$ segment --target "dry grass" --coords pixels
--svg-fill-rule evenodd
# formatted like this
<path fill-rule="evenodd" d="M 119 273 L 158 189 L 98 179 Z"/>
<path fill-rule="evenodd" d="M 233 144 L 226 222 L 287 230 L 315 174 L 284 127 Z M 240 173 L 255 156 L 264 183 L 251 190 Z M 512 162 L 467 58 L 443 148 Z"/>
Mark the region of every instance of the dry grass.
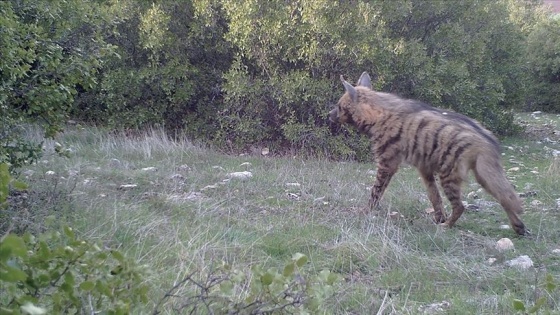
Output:
<path fill-rule="evenodd" d="M 94 128 L 71 130 L 57 139 L 73 151 L 70 159 L 62 158 L 52 153 L 53 143 L 46 143 L 47 152 L 42 162 L 30 168 L 35 172 L 26 179 L 34 190 L 45 191 L 56 180 L 59 190 L 69 194 L 56 214 L 58 220 L 47 228 L 63 223 L 70 224 L 84 236 L 105 246 L 120 248 L 129 256 L 148 266 L 152 273 L 146 280 L 152 288 L 154 303 L 173 285 L 195 270 L 203 275 L 211 271 L 213 266 L 224 261 L 240 269 L 246 269 L 255 264 L 278 267 L 299 251 L 311 257 L 307 267 L 313 272 L 327 268 L 344 276 L 337 295 L 329 301 L 333 313 L 360 314 L 420 314 L 432 303 L 449 302 L 443 313 L 464 314 L 510 314 L 512 298 L 519 298 L 530 304 L 541 291 L 533 286 L 544 278 L 545 273 L 559 274 L 558 259 L 551 252 L 560 242 L 556 226 L 560 214 L 554 203 L 558 197 L 557 163 L 546 157 L 522 160 L 526 169 L 532 169 L 531 162 L 543 170 L 538 176 L 531 173 L 515 174 L 516 185 L 524 185 L 530 180 L 539 191 L 537 197 L 543 204 L 542 208 L 528 209 L 524 219 L 534 235 L 520 239 L 510 230 L 500 230 L 499 225 L 508 223 L 505 214 L 499 207 L 486 207 L 477 212 L 466 212 L 454 229 L 444 230 L 433 224 L 425 211 L 429 204 L 414 169 L 404 167 L 390 185 L 379 212 L 364 212 L 371 183 L 373 165 L 348 162 L 255 156 L 226 156 L 183 140 L 173 141 L 158 129 L 139 135 L 110 134 Z M 506 267 L 503 262 L 523 254 L 531 256 L 537 266 L 525 272 Z M 499 253 L 493 246 L 502 237 L 513 238 L 516 252 Z M 230 178 L 229 172 L 251 171 L 254 177 L 244 180 Z M 465 193 L 476 190 L 477 185 L 466 185 Z M 524 148 L 525 143 L 511 142 L 507 145 Z M 559 304 L 552 303 L 549 308 L 559 311 Z M 137 311 L 143 314 L 152 310 L 148 307 Z M 488 258 L 496 258 L 497 262 L 490 266 Z M 41 136 L 31 130 L 29 137 Z M 545 164 L 551 165 L 548 172 L 544 171 Z M 44 175 L 48 171 L 54 171 L 56 175 Z M 397 211 L 398 215 L 386 216 Z"/>

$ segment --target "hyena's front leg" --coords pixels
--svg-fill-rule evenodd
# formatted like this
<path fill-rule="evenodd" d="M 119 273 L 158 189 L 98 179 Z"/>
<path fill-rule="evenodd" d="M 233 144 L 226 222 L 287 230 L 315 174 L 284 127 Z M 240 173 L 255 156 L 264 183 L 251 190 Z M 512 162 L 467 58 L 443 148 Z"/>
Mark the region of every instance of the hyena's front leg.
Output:
<path fill-rule="evenodd" d="M 425 185 L 427 189 L 428 197 L 433 207 L 434 211 L 434 219 L 436 223 L 441 223 L 445 222 L 446 218 L 442 200 L 438 190 L 434 175 L 432 174 L 425 174 L 421 173 L 422 178 Z"/>
<path fill-rule="evenodd" d="M 398 164 L 394 166 L 394 163 L 380 163 L 378 164 L 378 168 L 376 176 L 376 180 L 371 190 L 371 197 L 369 202 L 370 210 L 378 206 L 380 200 L 392 177 L 396 172 L 398 168 Z"/>

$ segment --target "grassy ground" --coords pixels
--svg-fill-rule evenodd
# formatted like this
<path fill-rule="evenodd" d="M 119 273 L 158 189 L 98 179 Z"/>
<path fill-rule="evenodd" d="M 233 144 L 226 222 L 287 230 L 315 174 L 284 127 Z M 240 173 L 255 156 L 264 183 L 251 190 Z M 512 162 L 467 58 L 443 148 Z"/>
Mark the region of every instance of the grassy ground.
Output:
<path fill-rule="evenodd" d="M 108 134 L 92 128 L 70 130 L 58 139 L 72 150 L 71 158 L 63 158 L 49 152 L 23 175 L 34 190 L 32 197 L 35 203 L 28 228 L 45 228 L 42 217 L 55 214 L 58 218 L 57 223 L 68 223 L 83 236 L 107 246 L 118 248 L 154 271 L 145 281 L 151 285 L 154 304 L 175 283 L 194 271 L 207 274 L 215 262 L 225 261 L 243 270 L 256 263 L 280 268 L 296 251 L 308 255 L 310 273 L 327 268 L 344 276 L 336 295 L 328 302 L 333 314 L 434 314 L 439 312 L 429 305 L 443 302 L 441 314 L 512 314 L 512 300 L 518 298 L 530 306 L 538 297 L 547 296 L 541 285 L 548 273 L 560 280 L 560 256 L 552 251 L 560 247 L 558 227 L 560 211 L 557 201 L 560 197 L 560 162 L 552 157 L 554 150 L 560 150 L 560 144 L 548 132 L 560 129 L 557 116 L 527 114 L 519 118 L 535 127 L 545 123 L 546 137 L 535 131 L 533 139 L 505 139 L 504 144 L 504 163 L 510 177 L 519 192 L 529 194 L 524 200 L 526 211 L 523 218 L 532 235 L 518 238 L 512 230 L 499 227 L 508 223 L 504 211 L 473 181 L 464 186 L 465 201 L 481 206 L 477 211 L 467 211 L 453 229 L 445 230 L 433 224 L 425 209 L 430 207 L 423 187 L 414 169 L 404 166 L 393 180 L 384 197 L 381 211 L 364 213 L 375 168 L 373 164 L 265 156 L 229 156 L 185 142 L 171 142 L 159 131 L 135 137 Z M 520 270 L 506 266 L 505 261 L 526 254 L 534 261 L 534 268 Z M 504 237 L 512 238 L 516 251 L 499 252 L 495 248 L 495 242 Z M 560 313 L 560 293 L 557 289 L 549 298 L 546 308 Z M 245 179 L 230 178 L 229 172 L 250 171 L 253 177 Z M 139 313 L 151 313 L 151 307 L 138 309 Z M 492 265 L 487 261 L 491 258 L 497 259 Z"/>

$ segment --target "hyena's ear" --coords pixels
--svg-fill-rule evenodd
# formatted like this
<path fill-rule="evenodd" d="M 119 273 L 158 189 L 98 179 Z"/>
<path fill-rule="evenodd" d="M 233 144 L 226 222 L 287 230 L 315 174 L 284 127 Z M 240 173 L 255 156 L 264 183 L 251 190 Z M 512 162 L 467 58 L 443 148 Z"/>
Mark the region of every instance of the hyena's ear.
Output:
<path fill-rule="evenodd" d="M 340 78 L 344 86 L 346 91 L 350 96 L 353 102 L 356 102 L 357 100 L 357 94 L 355 88 L 345 80 L 343 76 L 341 74 Z"/>
<path fill-rule="evenodd" d="M 368 73 L 367 72 L 363 72 L 358 81 L 357 86 L 360 86 L 365 87 L 369 89 L 372 89 L 371 79 Z"/>

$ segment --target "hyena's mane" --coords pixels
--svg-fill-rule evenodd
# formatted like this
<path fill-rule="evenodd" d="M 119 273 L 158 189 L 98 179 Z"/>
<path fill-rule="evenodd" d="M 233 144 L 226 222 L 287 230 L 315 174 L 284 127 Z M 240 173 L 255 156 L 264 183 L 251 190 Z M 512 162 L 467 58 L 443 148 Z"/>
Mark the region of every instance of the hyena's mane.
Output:
<path fill-rule="evenodd" d="M 368 91 L 362 91 L 368 94 L 372 92 L 376 96 L 369 96 L 377 106 L 401 116 L 421 114 L 424 112 L 430 113 L 434 115 L 443 122 L 447 122 L 454 125 L 464 125 L 469 129 L 474 131 L 485 139 L 487 143 L 491 145 L 494 150 L 501 153 L 501 147 L 494 135 L 474 120 L 462 114 L 449 110 L 445 110 L 434 107 L 424 102 L 411 99 L 405 99 L 397 95 L 388 93 L 378 92 L 372 90 Z"/>

